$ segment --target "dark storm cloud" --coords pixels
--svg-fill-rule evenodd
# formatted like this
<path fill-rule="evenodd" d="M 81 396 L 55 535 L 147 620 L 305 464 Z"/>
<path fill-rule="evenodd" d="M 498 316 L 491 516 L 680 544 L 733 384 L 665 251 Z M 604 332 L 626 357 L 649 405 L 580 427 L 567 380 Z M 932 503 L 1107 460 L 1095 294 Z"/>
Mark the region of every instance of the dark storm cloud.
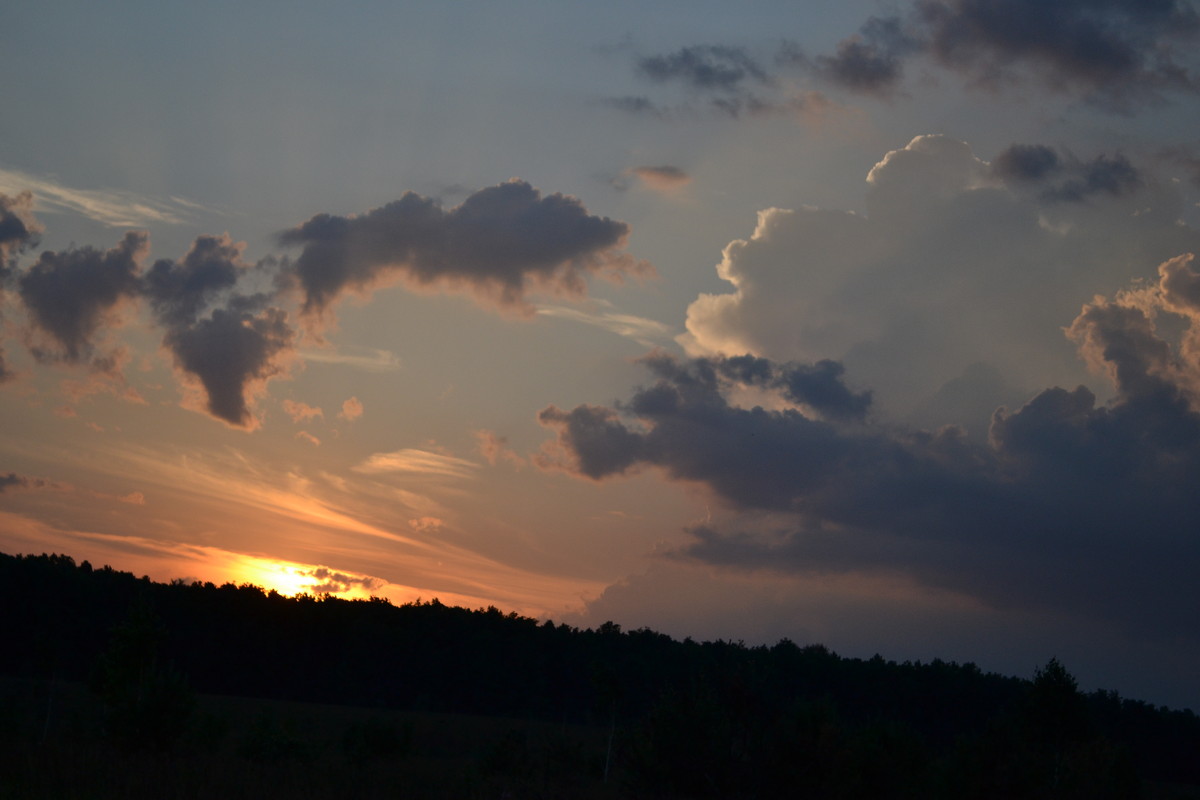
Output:
<path fill-rule="evenodd" d="M 830 423 L 804 416 L 797 410 L 767 411 L 759 407 L 744 409 L 729 405 L 723 393 L 733 384 L 761 388 L 783 386 L 786 392 L 836 418 L 861 416 L 870 397 L 833 390 L 831 384 L 840 384 L 838 368 L 779 365 L 750 356 L 726 359 L 697 359 L 685 363 L 659 353 L 642 360 L 659 379 L 654 385 L 640 389 L 619 409 L 650 424 L 649 431 L 625 426 L 615 409 L 585 405 L 568 412 L 552 406 L 540 412 L 539 422 L 557 431 L 562 452 L 579 472 L 595 480 L 624 472 L 639 463 L 658 465 L 676 479 L 708 481 L 721 496 L 744 507 L 791 509 L 802 486 L 824 474 L 853 448 Z"/>
<path fill-rule="evenodd" d="M 477 191 L 458 206 L 446 211 L 436 200 L 409 193 L 396 201 L 354 218 L 322 214 L 280 235 L 282 243 L 304 247 L 287 272 L 304 293 L 303 314 L 320 315 L 346 290 L 365 291 L 390 278 L 400 278 L 416 286 L 459 290 L 510 309 L 530 311 L 526 295 L 534 290 L 579 295 L 586 292 L 586 276 L 600 274 L 614 279 L 650 272 L 650 266 L 619 251 L 629 232 L 628 224 L 589 214 L 578 199 L 558 194 L 544 196 L 526 182 L 514 180 Z"/>
<path fill-rule="evenodd" d="M 240 280 L 254 269 L 242 260 L 243 245 L 224 235 L 200 235 L 180 261 L 161 259 L 142 277 L 142 290 L 164 330 L 162 345 L 173 357 L 176 368 L 204 394 L 199 409 L 232 426 L 253 430 L 259 423 L 252 410 L 254 396 L 262 390 L 267 380 L 285 374 L 287 361 L 294 352 L 296 335 L 285 312 L 272 306 L 273 295 L 234 293 Z M 219 298 L 222 304 L 209 310 Z"/>
<path fill-rule="evenodd" d="M 897 87 L 903 75 L 903 62 L 906 57 L 920 49 L 920 42 L 904 30 L 903 22 L 897 17 L 880 18 L 872 17 L 863 26 L 859 35 L 841 41 L 834 56 L 818 56 L 811 64 L 819 76 L 830 82 L 852 91 L 869 94 L 888 94 Z M 786 51 L 781 58 L 797 63 L 806 62 L 795 50 Z"/>
<path fill-rule="evenodd" d="M 644 57 L 637 59 L 637 71 L 641 76 L 658 83 L 677 82 L 694 90 L 705 92 L 729 92 L 739 90 L 748 83 L 769 84 L 772 80 L 762 66 L 743 49 L 738 47 L 714 45 L 699 45 L 681 48 L 673 53 Z"/>
<path fill-rule="evenodd" d="M 1195 349 L 1172 347 L 1155 327 L 1155 319 L 1175 308 L 1185 309 L 1193 336 L 1200 331 L 1200 314 L 1192 310 L 1200 279 L 1187 258 L 1165 264 L 1152 311 L 1144 293 L 1089 303 L 1068 330 L 1086 360 L 1108 371 L 1117 390 L 1114 400 L 1101 406 L 1088 388 L 1045 390 L 1019 409 L 996 411 L 988 445 L 972 444 L 954 427 L 930 434 L 815 419 L 788 408 L 773 410 L 735 405 L 730 396 L 740 386 L 789 386 L 781 377 L 790 374 L 804 391 L 837 384 L 838 365 L 790 369 L 753 357 L 684 363 L 660 355 L 646 361 L 658 380 L 615 407 L 547 408 L 538 419 L 556 432 L 557 466 L 597 479 L 655 465 L 673 479 L 704 484 L 737 515 L 733 521 L 692 529 L 693 540 L 681 554 L 713 563 L 788 571 L 900 570 L 932 585 L 955 589 L 996 604 L 1065 609 L 1137 628 L 1196 635 L 1191 612 L 1200 601 L 1200 586 L 1189 573 L 1200 555 L 1194 523 L 1200 513 L 1200 418 L 1189 402 L 1199 366 Z M 836 396 L 831 407 L 845 406 L 845 395 Z"/>
<path fill-rule="evenodd" d="M 138 271 L 148 248 L 148 234 L 131 230 L 115 248 L 103 251 L 87 246 L 60 252 L 45 251 L 18 280 L 18 292 L 36 328 L 48 335 L 59 348 L 53 352 L 35 346 L 32 352 L 39 361 L 61 360 L 74 363 L 90 358 L 93 348 L 93 339 L 121 300 L 138 297 L 140 290 Z"/>
<path fill-rule="evenodd" d="M 1192 4 L 1183 0 L 1060 0 L 1052 3 L 1039 0 L 917 0 L 905 17 L 870 18 L 857 34 L 840 42 L 834 54 L 807 58 L 793 46 L 785 47 L 776 62 L 800 67 L 833 84 L 860 93 L 886 95 L 898 90 L 906 62 L 916 55 L 928 55 L 940 66 L 962 73 L 975 84 L 995 88 L 1034 79 L 1054 90 L 1081 94 L 1086 100 L 1112 111 L 1128 112 L 1145 103 L 1160 100 L 1163 91 L 1196 91 L 1196 79 L 1180 60 L 1200 33 L 1200 21 Z"/>
<path fill-rule="evenodd" d="M 1143 185 L 1144 181 L 1140 171 L 1121 153 L 1110 156 L 1102 154 L 1089 161 L 1081 161 L 1068 155 L 1061 155 L 1052 148 L 1041 145 L 1014 144 L 999 154 L 992 164 L 992 174 L 1009 184 L 1039 185 L 1044 200 L 1055 202 L 1082 202 L 1092 195 L 1103 194 L 1114 196 L 1129 194 Z"/>
<path fill-rule="evenodd" d="M 917 15 L 926 28 L 929 51 L 943 64 L 990 83 L 1011 77 L 1011 66 L 1018 64 L 1036 70 L 1040 78 L 1062 89 L 1075 84 L 1113 101 L 1137 100 L 1136 95 L 1168 88 L 1194 90 L 1193 78 L 1173 60 L 1172 46 L 1194 40 L 1200 25 L 1191 3 L 1174 0 L 1062 0 L 1048 4 L 1039 0 L 1010 0 L 1001 4 L 987 0 L 921 0 L 917 5 Z"/>
<path fill-rule="evenodd" d="M 188 252 L 181 261 L 162 259 L 157 261 L 143 278 L 143 290 L 160 322 L 167 327 L 178 327 L 193 322 L 214 295 L 235 285 L 245 265 L 241 263 L 242 246 L 233 242 L 228 235 L 218 236 L 204 235 L 197 238 Z"/>
<path fill-rule="evenodd" d="M 186 326 L 170 329 L 164 337 L 164 346 L 173 354 L 177 367 L 198 380 L 205 394 L 204 409 L 213 416 L 233 426 L 252 429 L 258 425 L 251 409 L 249 395 L 267 380 L 285 372 L 280 361 L 294 350 L 295 332 L 289 324 L 286 312 L 276 308 L 254 311 L 255 301 L 236 297 L 228 307 L 214 310 L 210 316 Z"/>
<path fill-rule="evenodd" d="M 1032 145 L 1014 144 L 999 154 L 992 162 L 993 173 L 1005 181 L 1040 181 L 1057 172 L 1063 165 L 1055 149 L 1042 145 Z"/>

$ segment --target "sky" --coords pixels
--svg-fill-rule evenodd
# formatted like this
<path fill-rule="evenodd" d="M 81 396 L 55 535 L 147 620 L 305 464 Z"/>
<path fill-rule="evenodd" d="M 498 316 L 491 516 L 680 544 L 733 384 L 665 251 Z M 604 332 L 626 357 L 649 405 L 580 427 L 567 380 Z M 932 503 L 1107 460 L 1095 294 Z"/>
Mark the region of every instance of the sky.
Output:
<path fill-rule="evenodd" d="M 589 628 L 606 621 L 699 639 L 823 644 L 846 656 L 958 661 L 1025 677 L 1056 656 L 1089 688 L 1200 710 L 1200 491 L 1200 47 L 1200 8 L 1184 0 L 495 3 L 95 3 L 9 2 L 0 13 L 0 44 L 11 64 L 0 125 L 0 552 L 65 554 L 160 580 L 247 581 L 278 590 L 498 607 Z"/>

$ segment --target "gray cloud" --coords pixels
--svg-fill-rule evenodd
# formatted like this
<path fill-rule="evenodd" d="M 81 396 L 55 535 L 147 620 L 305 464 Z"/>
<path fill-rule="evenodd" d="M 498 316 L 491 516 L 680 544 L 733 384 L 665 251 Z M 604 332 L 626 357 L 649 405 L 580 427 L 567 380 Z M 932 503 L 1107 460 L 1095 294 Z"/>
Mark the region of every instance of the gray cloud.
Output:
<path fill-rule="evenodd" d="M 188 252 L 181 261 L 158 260 L 143 278 L 143 291 L 163 326 L 176 327 L 193 322 L 213 296 L 222 291 L 231 289 L 246 266 L 241 259 L 243 248 L 226 234 L 221 236 L 204 235 L 197 238 Z"/>
<path fill-rule="evenodd" d="M 1039 79 L 1057 89 L 1081 88 L 1095 99 L 1120 107 L 1139 102 L 1163 89 L 1195 90 L 1194 78 L 1174 60 L 1177 46 L 1193 41 L 1200 30 L 1200 21 L 1190 3 L 1173 0 L 1111 0 L 1101 3 L 1079 0 L 1049 3 L 1021 0 L 999 4 L 977 0 L 922 0 L 917 5 L 917 17 L 925 27 L 929 51 L 942 65 L 961 70 L 986 84 L 1015 79 L 1014 65 L 1034 71 Z"/>
<path fill-rule="evenodd" d="M 33 198 L 29 192 L 24 192 L 15 196 L 10 196 L 0 193 L 0 301 L 3 301 L 6 286 L 14 275 L 17 256 L 29 247 L 36 244 L 37 236 L 43 229 L 32 216 Z M 4 348 L 0 348 L 0 383 L 10 380 L 15 376 L 7 365 Z"/>
<path fill-rule="evenodd" d="M 782 59 L 811 66 L 821 78 L 852 91 L 869 94 L 886 95 L 897 88 L 903 76 L 903 62 L 906 57 L 920 49 L 920 42 L 904 29 L 903 22 L 897 17 L 880 18 L 872 17 L 862 27 L 859 34 L 840 42 L 834 56 L 819 56 L 810 63 L 795 51 L 785 51 Z"/>
<path fill-rule="evenodd" d="M 6 279 L 12 266 L 12 262 L 19 253 L 36 244 L 38 235 L 42 229 L 32 215 L 33 199 L 31 192 L 24 192 L 15 196 L 9 196 L 0 192 L 0 279 Z"/>
<path fill-rule="evenodd" d="M 647 79 L 657 82 L 677 82 L 697 91 L 710 92 L 727 92 L 739 90 L 748 83 L 769 84 L 772 80 L 763 67 L 742 48 L 717 45 L 701 45 L 681 48 L 673 53 L 644 57 L 637 59 L 637 72 Z"/>
<path fill-rule="evenodd" d="M 203 410 L 232 426 L 252 430 L 259 424 L 251 409 L 252 400 L 270 378 L 284 374 L 286 358 L 294 351 L 296 335 L 284 310 L 271 307 L 258 309 L 262 298 L 234 298 L 227 308 L 216 308 L 210 316 L 185 326 L 169 329 L 162 343 L 173 354 L 177 368 L 198 381 L 205 395 Z"/>
<path fill-rule="evenodd" d="M 1011 185 L 1031 185 L 1039 187 L 1043 199 L 1052 202 L 1082 202 L 1094 195 L 1103 194 L 1118 196 L 1133 193 L 1145 183 L 1141 172 L 1121 153 L 1110 156 L 1102 154 L 1089 161 L 1082 161 L 1068 154 L 1062 155 L 1048 146 L 1014 144 L 999 154 L 992 164 L 992 174 Z"/>
<path fill-rule="evenodd" d="M 1184 61 L 1200 31 L 1200 21 L 1192 4 L 1183 0 L 1108 0 L 1100 3 L 1084 0 L 991 2 L 987 0 L 915 0 L 906 16 L 871 17 L 855 35 L 840 42 L 834 54 L 807 58 L 792 45 L 783 48 L 776 63 L 799 67 L 836 86 L 863 94 L 888 95 L 900 89 L 905 64 L 915 56 L 927 56 L 940 66 L 963 74 L 974 84 L 992 89 L 1037 82 L 1055 91 L 1075 93 L 1101 108 L 1126 113 L 1161 99 L 1165 91 L 1195 92 L 1198 83 Z"/>
<path fill-rule="evenodd" d="M 437 201 L 408 192 L 400 200 L 353 218 L 322 214 L 280 235 L 282 243 L 304 247 L 287 272 L 304 293 L 303 314 L 320 315 L 346 290 L 367 291 L 383 281 L 399 278 L 415 286 L 461 291 L 508 309 L 533 313 L 526 296 L 536 290 L 577 296 L 586 293 L 586 277 L 597 274 L 615 279 L 651 272 L 649 265 L 621 252 L 630 226 L 608 218 L 590 215 L 577 199 L 559 194 L 545 196 L 527 183 L 515 180 L 475 192 L 460 205 L 445 211 Z"/>
<path fill-rule="evenodd" d="M 41 488 L 52 485 L 48 481 L 38 478 L 31 478 L 19 475 L 12 472 L 5 474 L 0 474 L 0 493 L 13 489 Z"/>
<path fill-rule="evenodd" d="M 739 387 L 759 386 L 788 369 L 756 357 L 684 364 L 660 355 L 646 361 L 658 380 L 612 408 L 543 409 L 538 419 L 556 432 L 557 466 L 598 481 L 645 466 L 659 467 L 671 479 L 706 485 L 733 515 L 730 519 L 693 527 L 681 555 L 714 564 L 788 572 L 901 571 L 928 585 L 963 592 L 995 605 L 1059 609 L 1140 630 L 1156 625 L 1155 634 L 1196 636 L 1192 612 L 1200 596 L 1191 568 L 1200 556 L 1193 523 L 1200 510 L 1200 415 L 1193 405 L 1199 363 L 1196 349 L 1171 345 L 1154 321 L 1183 310 L 1184 342 L 1200 333 L 1200 314 L 1191 306 L 1200 277 L 1187 257 L 1165 263 L 1158 287 L 1088 304 L 1067 331 L 1086 360 L 1112 377 L 1116 396 L 1102 405 L 1088 388 L 1045 390 L 1017 410 L 997 410 L 987 445 L 970 443 L 953 427 L 933 433 L 821 420 L 789 408 L 744 407 L 733 401 Z"/>
<path fill-rule="evenodd" d="M 36 328 L 48 335 L 58 347 L 53 351 L 34 346 L 32 352 L 39 361 L 63 360 L 72 364 L 88 359 L 93 351 L 93 338 L 124 299 L 136 299 L 140 292 L 138 273 L 141 261 L 148 251 L 148 234 L 130 230 L 114 248 L 102 252 L 89 246 L 59 252 L 45 251 L 18 280 L 19 294 Z"/>
<path fill-rule="evenodd" d="M 325 567 L 320 567 L 310 570 L 303 570 L 302 574 L 319 582 L 304 587 L 305 591 L 315 594 L 337 594 L 347 592 L 357 586 L 367 591 L 372 592 L 385 585 L 386 581 L 375 577 L 352 575 L 331 570 Z"/>

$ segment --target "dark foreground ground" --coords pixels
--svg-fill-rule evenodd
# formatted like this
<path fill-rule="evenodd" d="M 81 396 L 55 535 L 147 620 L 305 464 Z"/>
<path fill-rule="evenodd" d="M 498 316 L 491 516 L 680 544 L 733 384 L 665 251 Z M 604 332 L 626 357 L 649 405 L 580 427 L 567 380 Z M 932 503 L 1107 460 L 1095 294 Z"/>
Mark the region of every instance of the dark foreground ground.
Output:
<path fill-rule="evenodd" d="M 171 749 L 161 752 L 152 747 L 132 749 L 106 735 L 102 708 L 85 686 L 5 679 L 0 682 L 0 799 L 22 798 L 136 798 L 250 800 L 269 798 L 612 798 L 628 796 L 616 771 L 603 778 L 609 731 L 543 722 L 444 714 L 381 711 L 317 704 L 198 695 L 188 730 Z"/>
<path fill-rule="evenodd" d="M 29 798 L 106 800 L 120 798 L 263 800 L 270 798 L 415 798 L 472 800 L 476 798 L 666 798 L 762 796 L 729 794 L 729 787 L 705 786 L 703 775 L 708 765 L 699 754 L 693 765 L 700 783 L 682 791 L 660 786 L 643 772 L 654 765 L 630 764 L 623 755 L 630 751 L 629 730 L 477 716 L 376 710 L 320 704 L 214 696 L 195 696 L 187 729 L 170 748 L 131 747 L 106 733 L 105 708 L 92 691 L 80 684 L 0 678 L 0 796 L 6 800 Z M 1120 787 L 1110 785 L 1078 786 L 1077 781 L 1034 796 L 1044 797 L 1122 796 L 1187 800 L 1200 797 L 1200 787 L 1151 781 Z M 778 797 L 862 797 L 863 786 L 850 779 L 841 787 L 827 782 L 818 792 L 782 789 Z M 922 797 L 917 788 L 899 781 L 891 787 L 875 786 L 872 797 Z M 986 790 L 962 794 L 945 787 L 945 796 L 979 797 L 1007 795 Z M 1110 783 L 1109 764 L 1099 763 L 1102 781 Z M 895 759 L 896 753 L 878 753 L 883 763 Z"/>

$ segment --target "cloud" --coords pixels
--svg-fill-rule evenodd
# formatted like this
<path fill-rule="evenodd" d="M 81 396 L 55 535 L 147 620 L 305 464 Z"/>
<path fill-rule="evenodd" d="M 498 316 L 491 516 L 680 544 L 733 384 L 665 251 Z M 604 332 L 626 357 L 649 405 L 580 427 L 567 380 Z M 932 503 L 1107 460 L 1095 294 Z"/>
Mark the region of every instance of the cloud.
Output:
<path fill-rule="evenodd" d="M 479 452 L 490 465 L 494 466 L 503 460 L 518 468 L 525 465 L 525 460 L 509 447 L 507 438 L 486 430 L 475 431 Z"/>
<path fill-rule="evenodd" d="M 6 278 L 13 261 L 18 254 L 36 243 L 38 235 L 42 232 L 42 227 L 33 216 L 33 195 L 26 191 L 12 196 L 0 193 L 0 278 Z"/>
<path fill-rule="evenodd" d="M 644 361 L 658 379 L 615 407 L 581 405 L 567 412 L 551 406 L 538 415 L 557 435 L 541 462 L 596 481 L 655 466 L 670 479 L 705 486 L 724 509 L 715 520 L 688 528 L 689 541 L 676 555 L 715 565 L 795 574 L 902 573 L 927 586 L 959 592 L 996 607 L 1048 609 L 1103 621 L 1142 636 L 1196 636 L 1191 610 L 1200 598 L 1189 568 L 1200 555 L 1193 522 L 1200 508 L 1194 487 L 1200 478 L 1200 290 L 1191 255 L 1163 262 L 1158 284 L 1087 303 L 1066 331 L 1083 359 L 1112 379 L 1115 397 L 1103 404 L 1086 387 L 1045 389 L 1017 409 L 996 411 L 987 444 L 972 444 L 959 430 L 907 431 L 865 420 L 819 419 L 794 408 L 747 407 L 734 401 L 740 390 L 769 383 L 786 390 L 787 367 L 755 358 L 682 362 L 660 355 Z"/>
<path fill-rule="evenodd" d="M 400 359 L 391 351 L 373 348 L 358 348 L 351 346 L 342 346 L 338 351 L 326 350 L 302 350 L 299 354 L 306 363 L 311 362 L 346 366 L 374 373 L 392 372 L 401 369 Z"/>
<path fill-rule="evenodd" d="M 653 347 L 663 343 L 672 337 L 674 330 L 666 324 L 653 320 L 636 316 L 609 311 L 602 311 L 553 305 L 538 305 L 536 313 L 541 316 L 569 320 L 598 327 L 624 337 L 629 338 L 646 347 Z"/>
<path fill-rule="evenodd" d="M 743 48 L 717 45 L 701 45 L 681 48 L 673 53 L 639 58 L 636 63 L 638 74 L 654 82 L 678 82 L 694 90 L 705 92 L 725 92 L 737 90 L 748 83 L 768 84 L 772 81 L 765 70 Z"/>
<path fill-rule="evenodd" d="M 438 531 L 445 525 L 444 521 L 438 518 L 430 516 L 424 516 L 419 518 L 409 519 L 408 524 L 413 530 L 419 533 L 430 533 Z"/>
<path fill-rule="evenodd" d="M 938 65 L 966 76 L 973 85 L 993 89 L 1037 83 L 1057 92 L 1071 93 L 1109 111 L 1130 112 L 1145 104 L 1162 101 L 1164 92 L 1194 92 L 1198 84 L 1187 63 L 1192 44 L 1200 33 L 1200 19 L 1191 3 L 1172 0 L 1148 3 L 1141 0 L 1114 0 L 1102 3 L 1078 0 L 1049 3 L 1027 0 L 996 3 L 985 0 L 918 0 L 906 17 L 869 18 L 857 34 L 839 43 L 836 54 L 809 59 L 796 55 L 793 47 L 780 60 L 812 70 L 817 76 L 848 90 L 884 96 L 898 91 L 907 60 L 924 55 Z"/>
<path fill-rule="evenodd" d="M 0 474 L 0 494 L 12 489 L 27 489 L 42 488 L 54 485 L 45 479 L 27 477 L 10 472 L 6 474 Z"/>
<path fill-rule="evenodd" d="M 980 363 L 1013 392 L 1028 391 L 1063 380 L 1089 380 L 1059 329 L 1096 290 L 1125 286 L 1134 268 L 1153 278 L 1152 266 L 1181 252 L 1200 250 L 1197 231 L 1178 223 L 1183 201 L 1177 190 L 1117 157 L 1081 160 L 1038 146 L 1009 147 L 991 164 L 977 157 L 968 144 L 941 136 L 917 136 L 905 147 L 889 152 L 868 172 L 865 214 L 809 207 L 763 210 L 752 236 L 728 243 L 717 271 L 733 291 L 700 295 L 689 307 L 681 343 L 693 355 L 752 353 L 779 362 L 830 359 L 843 363 L 849 376 L 875 390 L 875 409 L 896 418 L 927 410 L 936 393 Z M 940 421 L 985 430 L 990 414 L 972 403 Z M 1124 164 L 1115 171 L 1126 178 L 1107 183 L 1087 176 Z"/>
<path fill-rule="evenodd" d="M 1200 20 L 1191 4 L 1172 0 L 1148 3 L 1137 0 L 1117 0 L 1100 4 L 1079 0 L 1047 4 L 1029 0 L 1007 3 L 1002 7 L 977 0 L 926 0 L 918 5 L 918 17 L 927 29 L 929 51 L 943 65 L 963 71 L 978 81 L 989 83 L 1014 79 L 1014 64 L 1036 74 L 1037 79 L 1057 89 L 1081 88 L 1096 98 L 1123 105 L 1141 101 L 1163 89 L 1195 90 L 1193 78 L 1174 58 L 1200 33 Z"/>
<path fill-rule="evenodd" d="M 341 410 L 337 416 L 348 421 L 353 421 L 359 419 L 363 414 L 364 409 L 362 403 L 355 397 L 351 397 L 343 402 Z"/>
<path fill-rule="evenodd" d="M 0 169 L 0 192 L 17 193 L 24 191 L 30 192 L 34 195 L 37 210 L 45 212 L 73 212 L 111 227 L 138 227 L 156 224 L 180 224 L 188 221 L 194 211 L 204 208 L 197 203 L 180 198 L 154 199 L 123 191 L 78 189 L 65 186 L 52 179 L 12 170 Z"/>
<path fill-rule="evenodd" d="M 318 417 L 323 417 L 323 411 L 320 407 L 311 406 L 299 401 L 295 401 L 288 399 L 283 399 L 282 404 L 285 413 L 291 418 L 294 423 L 300 423 L 304 421 Z"/>
<path fill-rule="evenodd" d="M 141 279 L 141 292 L 148 300 L 159 324 L 165 329 L 162 345 L 171 355 L 183 382 L 201 396 L 184 399 L 186 404 L 232 426 L 252 431 L 260 424 L 252 409 L 254 398 L 264 392 L 267 381 L 287 374 L 289 362 L 294 355 L 296 335 L 284 310 L 270 305 L 273 298 L 266 294 L 237 293 L 238 284 L 254 272 L 254 267 L 243 260 L 245 245 L 224 234 L 198 236 L 185 256 L 177 261 L 160 258 Z M 286 404 L 284 409 L 298 421 Z"/>
<path fill-rule="evenodd" d="M 629 95 L 603 100 L 605 104 L 628 113 L 668 120 L 690 119 L 705 111 L 733 119 L 771 117 L 783 114 L 822 114 L 835 106 L 820 92 L 781 84 L 767 68 L 743 47 L 705 44 L 682 47 L 671 53 L 637 57 L 634 64 L 636 75 L 646 81 L 676 92 L 669 100 L 661 101 L 642 95 Z"/>
<path fill-rule="evenodd" d="M 657 192 L 670 192 L 677 191 L 688 185 L 692 179 L 684 170 L 673 166 L 640 166 L 632 168 L 629 172 L 641 181 L 644 186 Z"/>
<path fill-rule="evenodd" d="M 138 272 L 149 247 L 148 234 L 131 230 L 113 249 L 101 251 L 89 246 L 59 252 L 44 251 L 33 265 L 18 278 L 18 293 L 36 328 L 48 336 L 56 347 L 49 349 L 36 345 L 31 351 L 39 361 L 60 360 L 75 364 L 92 356 L 95 336 L 103 326 L 116 324 L 117 309 L 123 300 L 137 298 L 140 292 Z"/>
<path fill-rule="evenodd" d="M 295 436 L 295 438 L 308 443 L 314 446 L 320 446 L 321 442 L 317 437 L 306 431 L 299 431 Z"/>
<path fill-rule="evenodd" d="M 143 278 L 144 292 L 161 324 L 168 327 L 181 327 L 194 322 L 204 308 L 218 293 L 232 289 L 247 266 L 241 259 L 246 244 L 233 242 L 227 233 L 221 236 L 204 235 L 197 238 L 189 251 L 181 261 L 158 260 Z"/>
<path fill-rule="evenodd" d="M 260 422 L 252 410 L 254 398 L 264 392 L 267 380 L 286 374 L 288 360 L 294 351 L 295 333 L 288 321 L 287 312 L 277 308 L 254 310 L 235 303 L 228 308 L 217 308 L 209 316 L 188 326 L 169 330 L 164 337 L 163 344 L 172 355 L 185 380 L 197 384 L 205 397 L 194 402 L 199 408 L 231 426 L 251 430 L 257 428 Z"/>
<path fill-rule="evenodd" d="M 11 196 L 0 193 L 0 303 L 4 301 L 5 290 L 14 272 L 18 255 L 35 244 L 42 227 L 32 215 L 33 197 L 28 191 Z M 6 364 L 4 348 L 0 348 L 0 383 L 11 380 L 15 375 Z M 4 321 L 0 317 L 0 325 Z"/>
<path fill-rule="evenodd" d="M 608 218 L 590 215 L 578 199 L 558 194 L 544 196 L 527 182 L 514 180 L 474 192 L 460 205 L 446 211 L 437 201 L 408 192 L 399 200 L 354 218 L 321 214 L 279 236 L 283 244 L 303 247 L 287 273 L 303 293 L 303 315 L 319 317 L 347 290 L 366 292 L 389 281 L 402 280 L 412 287 L 467 293 L 477 300 L 521 313 L 532 313 L 527 296 L 534 291 L 579 296 L 586 294 L 586 278 L 597 274 L 615 280 L 649 274 L 653 268 L 621 251 L 630 226 Z"/>
<path fill-rule="evenodd" d="M 1069 156 L 1060 156 L 1054 149 L 1040 145 L 1012 145 L 997 156 L 992 165 L 992 173 L 1011 186 L 1031 185 L 1040 187 L 1041 195 L 1047 201 L 1083 202 L 1093 195 L 1104 194 L 1115 196 L 1131 194 L 1143 185 L 1143 175 L 1126 157 L 1119 153 L 1111 157 L 1103 154 L 1085 162 Z"/>
<path fill-rule="evenodd" d="M 362 474 L 375 475 L 399 472 L 417 474 L 433 478 L 452 478 L 459 479 L 473 477 L 480 466 L 474 462 L 440 453 L 417 449 L 407 448 L 387 453 L 375 453 L 361 463 L 353 467 L 354 471 Z"/>
<path fill-rule="evenodd" d="M 358 575 L 332 570 L 326 567 L 318 567 L 313 569 L 303 570 L 296 570 L 296 574 L 313 579 L 320 582 L 303 587 L 304 590 L 313 594 L 338 594 L 350 592 L 357 587 L 371 593 L 385 586 L 387 582 L 381 579 L 365 575 Z"/>
<path fill-rule="evenodd" d="M 903 62 L 906 57 L 920 49 L 920 42 L 904 29 L 902 21 L 897 17 L 871 17 L 862 27 L 859 34 L 840 42 L 834 56 L 819 56 L 810 63 L 794 50 L 782 53 L 782 61 L 810 66 L 821 78 L 848 90 L 867 94 L 886 95 L 896 90 L 903 76 Z"/>

